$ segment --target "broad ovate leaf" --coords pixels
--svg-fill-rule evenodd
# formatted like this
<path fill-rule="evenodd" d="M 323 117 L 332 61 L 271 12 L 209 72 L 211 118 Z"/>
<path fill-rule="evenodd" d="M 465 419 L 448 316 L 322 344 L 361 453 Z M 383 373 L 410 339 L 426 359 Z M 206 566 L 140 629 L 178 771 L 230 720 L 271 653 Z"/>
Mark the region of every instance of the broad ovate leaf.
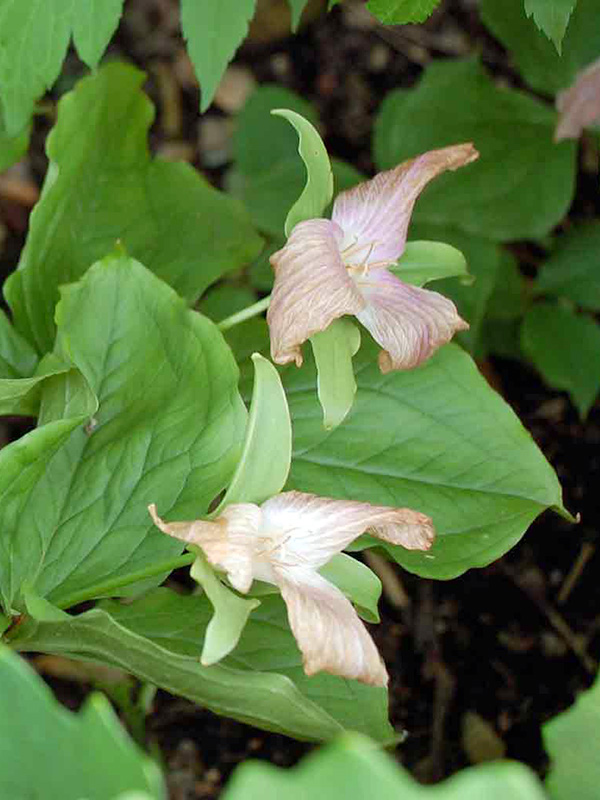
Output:
<path fill-rule="evenodd" d="M 574 226 L 557 240 L 555 248 L 541 267 L 532 288 L 536 294 L 549 295 L 565 298 L 581 307 L 600 312 L 600 272 L 598 268 L 598 254 L 600 250 L 600 221 L 592 221 Z"/>
<path fill-rule="evenodd" d="M 342 427 L 325 433 L 320 424 L 320 407 L 314 395 L 314 372 L 309 368 L 286 371 L 284 378 L 294 429 L 294 453 L 288 486 L 297 490 L 415 509 L 432 517 L 437 531 L 436 542 L 427 554 L 379 543 L 404 567 L 422 576 L 445 579 L 455 577 L 471 567 L 484 566 L 502 555 L 520 539 L 531 522 L 549 506 L 564 514 L 557 476 L 507 404 L 491 389 L 467 354 L 455 345 L 446 345 L 419 369 L 382 375 L 376 364 L 376 346 L 366 341 L 354 361 L 358 390 L 353 408 Z M 374 539 L 363 539 L 361 545 L 375 543 Z"/>
<path fill-rule="evenodd" d="M 68 384 L 55 384 L 42 392 L 43 420 L 50 420 L 28 436 L 2 449 L 2 556 L 0 563 L 5 609 L 19 602 L 18 590 L 24 579 L 33 580 L 35 592 L 63 608 L 110 577 L 126 576 L 180 552 L 181 545 L 156 530 L 145 509 L 153 501 L 166 514 L 195 518 L 206 513 L 211 502 L 228 484 L 239 456 L 247 415 L 237 389 L 238 371 L 229 349 L 213 323 L 189 309 L 178 295 L 139 263 L 118 252 L 93 266 L 79 283 L 66 287 L 58 307 L 56 354 L 76 368 L 100 403 L 97 411 L 78 422 L 59 418 L 71 407 L 73 392 L 66 390 Z M 29 441 L 37 445 L 28 458 L 38 457 L 33 467 L 24 471 L 22 451 Z M 66 439 L 61 429 L 75 429 Z"/>
<path fill-rule="evenodd" d="M 285 118 L 296 130 L 299 138 L 298 151 L 306 167 L 306 184 L 300 196 L 289 211 L 284 228 L 287 237 L 296 225 L 305 220 L 321 217 L 325 209 L 331 201 L 333 194 L 333 176 L 327 152 L 319 134 L 312 124 L 298 113 L 288 109 L 274 109 L 271 114 Z"/>
<path fill-rule="evenodd" d="M 237 202 L 214 189 L 187 164 L 150 159 L 146 135 L 153 116 L 152 105 L 140 89 L 145 76 L 133 67 L 111 62 L 92 76 L 83 79 L 59 104 L 58 120 L 46 143 L 50 166 L 41 198 L 33 213 L 27 241 L 18 266 L 5 285 L 5 295 L 13 313 L 15 327 L 42 353 L 51 349 L 55 334 L 54 315 L 59 286 L 79 279 L 86 269 L 121 241 L 129 252 L 171 285 L 191 303 L 224 272 L 238 268 L 257 255 L 262 244 Z"/>

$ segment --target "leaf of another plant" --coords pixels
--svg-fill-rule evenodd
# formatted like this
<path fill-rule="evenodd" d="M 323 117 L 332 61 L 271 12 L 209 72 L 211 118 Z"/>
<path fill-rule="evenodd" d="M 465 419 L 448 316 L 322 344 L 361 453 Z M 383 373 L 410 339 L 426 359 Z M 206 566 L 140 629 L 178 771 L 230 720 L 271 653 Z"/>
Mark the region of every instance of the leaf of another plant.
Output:
<path fill-rule="evenodd" d="M 301 19 L 303 11 L 306 5 L 308 0 L 288 0 L 292 15 L 291 24 L 292 31 L 295 32 L 297 29 Z"/>
<path fill-rule="evenodd" d="M 600 250 L 600 222 L 591 222 L 574 227 L 558 239 L 556 248 L 541 268 L 533 287 L 536 294 L 547 294 L 566 298 L 580 306 L 595 311 L 600 311 L 600 272 L 598 268 L 598 254 Z"/>
<path fill-rule="evenodd" d="M 554 44 L 558 53 L 561 53 L 563 38 L 573 10 L 577 4 L 577 0 L 524 0 L 526 14 L 534 19 L 536 24 Z"/>
<path fill-rule="evenodd" d="M 370 797 L 376 787 L 376 800 L 479 800 L 483 797 L 489 800 L 544 800 L 545 794 L 533 771 L 517 762 L 488 764 L 467 769 L 432 787 L 424 786 L 416 782 L 409 773 L 388 755 L 367 739 L 356 734 L 347 734 L 331 744 L 308 756 L 297 766 L 285 770 L 257 760 L 245 762 L 235 770 L 222 796 L 223 800 L 301 800 L 310 797 L 326 797 L 330 800 Z"/>
<path fill-rule="evenodd" d="M 551 760 L 551 766 L 546 781 L 546 788 L 552 800 L 568 800 L 575 797 L 579 800 L 595 800 L 600 782 L 600 761 L 598 760 L 597 733 L 600 726 L 600 679 L 597 678 L 593 687 L 579 696 L 572 707 L 545 723 L 541 729 L 545 746 Z"/>
<path fill-rule="evenodd" d="M 256 0 L 181 0 L 181 23 L 183 34 L 188 46 L 188 51 L 200 84 L 201 92 L 200 111 L 204 112 L 210 105 L 225 69 L 247 34 L 249 23 L 254 14 Z"/>
<path fill-rule="evenodd" d="M 296 224 L 306 220 L 321 217 L 325 209 L 331 201 L 333 194 L 333 177 L 328 155 L 320 136 L 311 123 L 300 115 L 290 109 L 273 109 L 271 114 L 285 118 L 296 130 L 299 138 L 298 151 L 306 168 L 306 184 L 300 196 L 288 212 L 284 228 L 286 236 L 290 234 Z"/>
<path fill-rule="evenodd" d="M 261 241 L 248 222 L 245 212 L 229 197 L 211 188 L 189 165 L 150 160 L 145 136 L 152 117 L 152 107 L 140 88 L 145 76 L 134 68 L 111 62 L 96 74 L 79 82 L 75 90 L 61 99 L 57 123 L 48 140 L 47 150 L 51 165 L 40 201 L 33 212 L 27 242 L 17 269 L 6 282 L 5 295 L 11 307 L 17 329 L 42 353 L 51 349 L 55 334 L 54 315 L 59 286 L 79 279 L 86 269 L 112 249 L 118 239 L 123 242 L 127 250 L 192 302 L 223 273 L 240 267 L 260 252 Z"/>
<path fill-rule="evenodd" d="M 600 390 L 600 325 L 588 315 L 579 314 L 566 307 L 557 304 L 545 303 L 535 305 L 526 315 L 523 323 L 521 343 L 524 352 L 551 387 L 568 392 L 581 417 L 585 418 Z"/>
<path fill-rule="evenodd" d="M 562 54 L 558 53 L 555 47 L 548 39 L 526 16 L 523 0 L 481 0 L 481 14 L 484 22 L 509 51 L 525 81 L 533 88 L 542 93 L 552 94 L 571 85 L 579 71 L 596 58 L 600 52 L 600 28 L 597 24 L 598 5 L 596 0 L 577 0 L 562 45 Z M 539 4 L 550 8 L 556 4 L 556 0 L 539 0 Z M 573 4 L 573 0 L 557 0 L 563 4 Z"/>
<path fill-rule="evenodd" d="M 556 116 L 554 111 L 532 97 L 520 92 L 496 87 L 476 61 L 445 61 L 430 65 L 416 90 L 397 90 L 386 97 L 376 124 L 375 141 L 375 156 L 380 169 L 387 169 L 426 150 L 472 140 L 481 155 L 478 161 L 453 173 L 440 176 L 427 189 L 416 205 L 414 221 L 453 226 L 482 237 L 499 241 L 544 236 L 564 216 L 571 202 L 574 189 L 575 151 L 570 141 L 555 145 L 553 139 Z"/>
<path fill-rule="evenodd" d="M 47 800 L 107 800 L 127 791 L 143 791 L 156 800 L 167 798 L 159 768 L 128 739 L 108 700 L 100 694 L 90 696 L 81 711 L 75 714 L 64 708 L 54 697 L 51 691 L 24 660 L 0 644 L 0 682 L 3 688 L 0 701 L 0 795 L 7 798 L 43 798 Z"/>
<path fill-rule="evenodd" d="M 418 369 L 381 375 L 376 363 L 377 348 L 366 340 L 354 361 L 358 390 L 354 406 L 342 427 L 327 433 L 319 426 L 320 408 L 314 396 L 314 372 L 308 365 L 301 370 L 287 370 L 283 376 L 293 421 L 294 448 L 289 488 L 386 505 L 412 508 L 432 516 L 438 534 L 435 544 L 428 553 L 407 550 L 362 537 L 360 547 L 377 543 L 408 570 L 423 576 L 440 579 L 454 578 L 469 568 L 486 565 L 502 555 L 519 540 L 532 520 L 550 506 L 563 513 L 560 488 L 556 475 L 508 405 L 489 386 L 469 357 L 455 345 L 447 345 Z"/>
<path fill-rule="evenodd" d="M 6 465 L 0 474 L 3 501 L 0 507 L 4 547 L 0 577 L 6 609 L 18 603 L 18 589 L 24 579 L 33 580 L 36 593 L 65 608 L 82 595 L 95 595 L 94 587 L 108 580 L 126 576 L 179 553 L 182 545 L 154 528 L 146 509 L 154 501 L 162 514 L 194 519 L 205 513 L 212 499 L 227 485 L 239 455 L 247 414 L 237 390 L 238 371 L 230 352 L 214 323 L 187 309 L 183 300 L 169 287 L 132 259 L 116 254 L 94 265 L 79 283 L 66 287 L 57 310 L 57 355 L 79 370 L 100 402 L 91 427 L 77 429 L 59 449 L 44 448 L 43 436 L 55 426 L 74 426 L 68 421 L 51 422 L 28 435 L 50 453 L 44 468 L 23 470 L 20 452 L 27 437 L 4 448 L 0 454 Z M 10 473 L 21 469 L 23 486 L 14 483 Z M 53 414 L 60 413 L 60 404 L 54 403 Z M 162 581 L 159 575 L 149 585 Z"/>
<path fill-rule="evenodd" d="M 0 5 L 0 28 L 3 37 L 0 46 L 0 96 L 5 124 L 9 134 L 14 135 L 27 124 L 32 113 L 35 101 L 56 81 L 72 35 L 80 56 L 91 68 L 95 68 L 117 25 L 122 12 L 123 0 L 87 0 L 84 4 L 71 0 L 4 0 Z"/>
<path fill-rule="evenodd" d="M 367 7 L 371 13 L 375 15 L 381 23 L 393 25 L 424 22 L 431 14 L 436 7 L 440 4 L 440 0 L 369 0 Z"/>
<path fill-rule="evenodd" d="M 317 372 L 317 390 L 319 401 L 323 410 L 323 426 L 329 431 L 341 424 L 352 407 L 356 391 L 352 359 L 359 349 L 361 337 L 359 329 L 350 320 L 342 318 L 334 321 L 326 330 L 313 335 L 310 339 Z"/>

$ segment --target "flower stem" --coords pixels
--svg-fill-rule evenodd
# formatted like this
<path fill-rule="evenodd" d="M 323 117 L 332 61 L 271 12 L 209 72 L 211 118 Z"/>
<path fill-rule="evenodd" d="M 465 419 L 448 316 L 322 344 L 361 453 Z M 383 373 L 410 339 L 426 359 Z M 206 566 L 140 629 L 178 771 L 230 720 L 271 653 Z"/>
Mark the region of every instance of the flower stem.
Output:
<path fill-rule="evenodd" d="M 101 582 L 79 591 L 58 599 L 53 603 L 63 610 L 88 600 L 92 600 L 101 596 L 108 595 L 118 589 L 148 578 L 154 577 L 163 573 L 168 573 L 177 568 L 192 564 L 196 557 L 194 553 L 187 553 L 176 558 L 155 563 L 141 570 Z"/>
<path fill-rule="evenodd" d="M 268 308 L 271 299 L 271 295 L 269 295 L 257 302 L 217 323 L 217 327 L 222 331 L 227 330 L 253 317 L 258 315 Z"/>

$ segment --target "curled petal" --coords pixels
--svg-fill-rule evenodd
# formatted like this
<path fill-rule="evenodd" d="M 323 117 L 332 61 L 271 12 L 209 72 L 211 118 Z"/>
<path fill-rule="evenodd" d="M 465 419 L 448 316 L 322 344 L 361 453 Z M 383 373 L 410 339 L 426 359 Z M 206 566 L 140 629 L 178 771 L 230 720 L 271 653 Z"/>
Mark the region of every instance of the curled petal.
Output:
<path fill-rule="evenodd" d="M 376 269 L 361 278 L 358 284 L 367 303 L 367 307 L 356 315 L 359 320 L 383 349 L 379 357 L 379 365 L 382 373 L 402 369 L 410 369 L 424 362 L 441 346 L 449 341 L 456 331 L 468 329 L 469 325 L 460 317 L 454 304 L 439 293 L 405 284 L 386 269 Z"/>
<path fill-rule="evenodd" d="M 279 588 L 287 607 L 290 626 L 302 653 L 305 673 L 309 676 L 321 671 L 377 686 L 386 686 L 388 679 L 386 669 L 374 643 L 351 604 L 339 590 L 318 574 L 309 569 L 277 567 L 275 571 Z"/>
<path fill-rule="evenodd" d="M 318 569 L 350 543 L 367 531 L 384 540 L 411 549 L 425 550 L 431 548 L 435 535 L 433 525 L 429 517 L 409 509 L 378 506 L 355 501 L 325 498 L 311 494 L 292 491 L 277 495 L 262 504 L 263 526 L 265 530 L 281 531 L 287 534 L 285 544 L 278 555 L 279 563 L 285 566 L 299 566 L 312 569 Z"/>
<path fill-rule="evenodd" d="M 225 571 L 231 584 L 236 590 L 245 593 L 250 589 L 253 580 L 252 559 L 254 539 L 259 528 L 261 519 L 261 511 L 257 505 L 249 504 L 232 504 L 214 521 L 194 520 L 196 521 L 166 523 L 157 515 L 155 504 L 149 505 L 149 511 L 154 522 L 161 531 L 190 544 L 198 546 L 202 549 L 211 565 L 216 568 Z"/>
<path fill-rule="evenodd" d="M 302 364 L 301 345 L 314 334 L 327 328 L 332 321 L 346 314 L 355 314 L 364 307 L 364 302 L 342 260 L 339 248 L 343 235 L 338 226 L 326 219 L 315 219 L 302 222 L 295 226 L 284 248 L 272 255 L 270 260 L 275 272 L 274 288 L 267 316 L 270 332 L 272 358 L 276 363 L 283 364 L 295 361 L 298 367 Z"/>
<path fill-rule="evenodd" d="M 340 226 L 344 233 L 343 247 L 347 248 L 346 263 L 352 265 L 396 262 L 404 250 L 409 222 L 414 205 L 419 195 L 431 180 L 446 170 L 454 170 L 477 159 L 479 154 L 471 142 L 430 151 L 403 163 L 391 170 L 380 173 L 372 179 L 338 195 L 333 206 L 332 220 Z"/>
<path fill-rule="evenodd" d="M 556 142 L 569 138 L 578 139 L 583 129 L 600 120 L 600 60 L 599 58 L 578 75 L 576 80 L 570 88 L 559 93 L 556 102 L 557 108 L 560 114 L 554 138 Z"/>

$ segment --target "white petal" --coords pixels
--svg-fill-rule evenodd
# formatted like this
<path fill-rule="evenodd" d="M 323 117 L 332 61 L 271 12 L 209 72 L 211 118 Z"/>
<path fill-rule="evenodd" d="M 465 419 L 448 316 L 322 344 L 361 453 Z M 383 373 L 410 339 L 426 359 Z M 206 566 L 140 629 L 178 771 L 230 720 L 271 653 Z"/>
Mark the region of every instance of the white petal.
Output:
<path fill-rule="evenodd" d="M 377 506 L 355 501 L 325 498 L 311 494 L 292 491 L 277 495 L 264 503 L 261 507 L 263 513 L 262 530 L 282 533 L 284 543 L 274 556 L 273 566 L 299 566 L 315 569 L 320 568 L 333 556 L 366 531 L 387 541 L 411 549 L 427 550 L 432 545 L 435 534 L 433 526 L 429 517 L 409 509 Z"/>
<path fill-rule="evenodd" d="M 471 143 L 467 143 L 431 151 L 403 163 L 391 170 L 380 173 L 372 179 L 338 195 L 333 206 L 332 220 L 340 226 L 344 233 L 344 247 L 357 243 L 345 260 L 347 264 L 372 264 L 377 262 L 394 263 L 401 255 L 405 246 L 407 230 L 414 205 L 420 193 L 431 180 L 446 170 L 454 170 L 475 160 L 479 155 Z"/>
<path fill-rule="evenodd" d="M 302 222 L 295 226 L 284 248 L 272 255 L 270 260 L 275 272 L 275 281 L 267 318 L 270 330 L 272 359 L 277 363 L 283 364 L 295 361 L 299 367 L 302 363 L 301 345 L 314 334 L 327 328 L 332 321 L 346 314 L 354 314 L 364 307 L 364 302 L 341 259 L 339 248 L 343 235 L 338 226 L 326 219 L 316 219 Z"/>
<path fill-rule="evenodd" d="M 376 686 L 386 686 L 388 679 L 386 669 L 374 643 L 351 604 L 339 590 L 319 575 L 308 569 L 276 567 L 276 575 L 278 584 L 287 607 L 290 626 L 302 653 L 305 673 L 311 675 L 323 671 Z"/>
<path fill-rule="evenodd" d="M 368 271 L 357 283 L 367 303 L 367 307 L 356 315 L 359 320 L 383 349 L 379 357 L 379 367 L 384 374 L 392 370 L 413 368 L 424 362 L 441 346 L 449 341 L 456 331 L 468 329 L 468 324 L 460 317 L 454 304 L 439 293 L 406 284 L 384 268 Z"/>
<path fill-rule="evenodd" d="M 568 138 L 578 139 L 584 128 L 600 121 L 600 60 L 599 58 L 578 75 L 574 84 L 557 95 L 556 105 L 560 115 L 554 137 L 556 142 Z"/>
<path fill-rule="evenodd" d="M 261 521 L 261 512 L 259 507 L 253 504 L 232 504 L 214 521 L 197 520 L 193 521 L 165 523 L 156 513 L 156 506 L 151 504 L 149 510 L 155 524 L 164 532 L 185 542 L 199 546 L 212 566 L 225 572 L 232 586 L 239 591 L 245 593 L 250 589 L 253 580 L 252 569 L 252 559 L 254 544 Z"/>

